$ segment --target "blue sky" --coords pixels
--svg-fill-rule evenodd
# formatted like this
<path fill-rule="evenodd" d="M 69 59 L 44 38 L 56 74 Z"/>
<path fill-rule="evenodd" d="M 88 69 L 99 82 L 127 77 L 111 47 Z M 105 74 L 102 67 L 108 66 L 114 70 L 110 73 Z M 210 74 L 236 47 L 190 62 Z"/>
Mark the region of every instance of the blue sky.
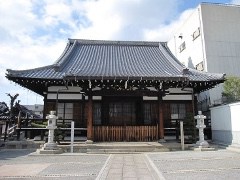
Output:
<path fill-rule="evenodd" d="M 9 81 L 5 77 L 6 69 L 11 69 L 18 70 L 29 69 L 52 64 L 61 54 L 66 45 L 68 38 L 91 39 L 120 40 L 136 40 L 165 41 L 169 40 L 174 31 L 192 12 L 202 1 L 196 0 L 40 0 L 0 0 L 0 91 L 0 102 L 4 101 L 8 104 L 10 100 L 6 93 L 14 94 L 19 93 L 19 100 L 21 100 L 21 104 L 43 104 L 42 97 Z M 206 2 L 240 4 L 240 0 L 219 0 L 217 1 L 203 1 Z"/>

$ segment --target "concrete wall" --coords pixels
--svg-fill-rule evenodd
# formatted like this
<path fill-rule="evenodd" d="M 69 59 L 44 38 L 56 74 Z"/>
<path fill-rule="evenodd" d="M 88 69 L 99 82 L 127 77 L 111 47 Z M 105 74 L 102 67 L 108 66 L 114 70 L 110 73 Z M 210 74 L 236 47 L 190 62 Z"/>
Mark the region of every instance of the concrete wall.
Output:
<path fill-rule="evenodd" d="M 182 62 L 185 66 L 193 68 L 204 59 L 204 52 L 202 48 L 202 32 L 200 23 L 199 8 L 197 8 L 184 23 L 184 24 L 175 31 L 174 35 L 168 43 L 168 46 L 173 54 Z M 199 27 L 200 29 L 200 36 L 193 40 L 193 34 Z M 186 45 L 186 47 L 184 50 L 180 51 L 180 46 L 184 41 Z"/>
<path fill-rule="evenodd" d="M 225 144 L 235 144 L 240 145 L 240 118 L 239 114 L 240 110 L 240 103 L 232 103 L 234 104 L 230 104 L 211 108 L 211 114 L 212 134 L 212 140 L 216 142 L 219 142 Z"/>
<path fill-rule="evenodd" d="M 202 4 L 201 7 L 202 23 L 204 34 L 205 47 L 207 62 L 207 72 L 225 73 L 228 75 L 236 75 L 240 76 L 240 70 L 239 72 L 240 62 L 239 60 L 240 56 L 240 38 L 239 34 L 240 30 L 240 6 L 214 5 L 206 4 Z"/>
<path fill-rule="evenodd" d="M 191 59 L 194 66 L 195 66 L 202 61 L 204 62 L 204 69 L 209 72 L 221 73 L 225 73 L 228 75 L 236 75 L 240 76 L 240 70 L 239 72 L 240 62 L 240 38 L 239 34 L 240 30 L 240 25 L 239 21 L 240 17 L 240 6 L 205 3 L 200 4 L 184 23 L 179 28 L 175 30 L 174 36 L 169 40 L 168 45 L 172 53 L 182 62 L 187 66 L 190 67 L 189 60 Z M 196 28 L 200 28 L 200 36 L 193 40 L 193 33 L 198 29 Z M 179 50 L 180 45 L 184 42 L 186 43 L 186 48 L 181 53 Z"/>
<path fill-rule="evenodd" d="M 240 38 L 239 34 L 240 30 L 240 6 L 234 5 L 215 4 L 209 3 L 200 4 L 184 23 L 176 30 L 174 35 L 168 43 L 168 45 L 173 54 L 183 63 L 188 67 L 196 66 L 199 63 L 203 62 L 204 71 L 215 73 L 226 73 L 228 77 L 231 75 L 236 76 L 240 76 L 240 70 L 239 72 L 240 64 Z M 221 84 L 217 87 L 210 91 L 209 92 L 211 99 L 211 104 L 216 104 L 221 99 L 223 88 Z M 199 27 L 201 31 L 199 37 L 194 40 L 192 39 L 193 32 Z M 179 47 L 182 42 L 186 42 L 186 49 L 180 52 Z M 178 38 L 181 34 L 183 38 Z"/>
<path fill-rule="evenodd" d="M 228 76 L 240 76 L 240 70 L 239 72 L 240 64 L 240 36 L 238 35 L 240 31 L 240 25 L 239 21 L 240 17 L 240 7 L 238 6 L 217 5 L 217 4 L 213 5 L 209 4 L 202 4 L 201 7 L 202 24 L 204 35 L 203 39 L 204 39 L 206 58 L 206 70 L 209 72 L 224 73 Z M 217 103 L 216 101 L 221 98 L 221 94 L 223 90 L 223 86 L 219 85 L 218 87 L 210 91 L 210 96 L 213 104 Z"/>

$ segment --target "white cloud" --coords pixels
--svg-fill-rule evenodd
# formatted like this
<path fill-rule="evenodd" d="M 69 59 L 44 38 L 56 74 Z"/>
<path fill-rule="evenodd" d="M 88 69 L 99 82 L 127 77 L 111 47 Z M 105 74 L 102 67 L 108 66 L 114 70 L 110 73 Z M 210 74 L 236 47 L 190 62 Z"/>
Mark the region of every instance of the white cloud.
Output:
<path fill-rule="evenodd" d="M 231 4 L 235 4 L 240 5 L 240 0 L 233 0 L 229 3 Z"/>
<path fill-rule="evenodd" d="M 35 95 L 32 96 L 29 92 L 10 83 L 5 77 L 5 69 L 29 69 L 51 64 L 60 56 L 66 44 L 68 38 L 99 39 L 126 40 L 145 40 L 164 41 L 169 39 L 172 29 L 179 25 L 184 18 L 191 12 L 187 11 L 178 18 L 178 5 L 185 0 L 173 0 L 169 1 L 163 0 L 93 0 L 50 0 L 45 0 L 41 1 L 37 0 L 23 0 L 8 1 L 0 0 L 0 35 L 1 39 L 0 46 L 0 101 L 8 98 L 4 92 L 13 93 L 21 92 L 19 98 L 25 103 L 35 103 Z"/>
<path fill-rule="evenodd" d="M 157 28 L 151 29 L 145 29 L 144 34 L 144 38 L 145 40 L 158 41 L 166 41 L 170 40 L 170 39 L 173 35 L 175 30 L 180 27 L 185 20 L 192 14 L 195 9 L 188 9 L 181 14 L 178 19 L 173 20 L 172 22 L 167 25 L 163 24 L 160 24 Z"/>
<path fill-rule="evenodd" d="M 39 67 L 44 65 L 48 65 L 55 61 L 61 54 L 66 44 L 67 39 L 57 39 L 59 38 L 51 39 L 51 35 L 45 34 L 38 36 L 34 35 L 34 33 L 38 33 L 38 29 L 41 27 L 45 28 L 48 26 L 42 20 L 40 16 L 33 11 L 34 6 L 33 1 L 24 0 L 26 1 L 0 1 L 0 18 L 0 28 L 0 35 L 1 39 L 0 46 L 0 90 L 0 101 L 7 101 L 8 99 L 5 93 L 20 94 L 19 98 L 25 99 L 25 101 L 31 98 L 30 96 L 26 98 L 26 92 L 28 92 L 19 86 L 15 86 L 11 83 L 5 77 L 6 69 L 27 69 Z"/>
<path fill-rule="evenodd" d="M 34 28 L 38 23 L 36 20 L 36 16 L 32 13 L 31 12 L 32 5 L 30 0 L 27 0 L 23 1 L 1 1 L 0 4 L 0 27 L 1 37 L 2 35 L 4 40 L 7 36 L 8 37 L 12 39 L 18 40 L 20 36 L 31 33 L 32 32 Z"/>
<path fill-rule="evenodd" d="M 141 40 L 143 39 L 142 33 L 145 28 L 154 28 L 161 24 L 165 23 L 166 19 L 170 19 L 177 15 L 177 6 L 180 1 L 174 0 L 170 1 L 158 0 L 154 0 L 150 1 L 146 0 L 131 0 L 133 1 L 125 0 L 100 0 L 98 1 L 86 1 L 80 5 L 85 8 L 82 14 L 88 19 L 91 26 L 81 29 L 75 33 L 74 37 L 79 38 L 102 39 L 108 39 Z"/>

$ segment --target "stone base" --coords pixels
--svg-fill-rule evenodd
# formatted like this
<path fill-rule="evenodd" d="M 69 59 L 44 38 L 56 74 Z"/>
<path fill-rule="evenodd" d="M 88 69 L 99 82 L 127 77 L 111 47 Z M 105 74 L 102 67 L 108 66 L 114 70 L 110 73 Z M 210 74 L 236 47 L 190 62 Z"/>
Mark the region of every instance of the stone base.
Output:
<path fill-rule="evenodd" d="M 197 151 L 216 151 L 217 149 L 217 147 L 213 147 L 212 145 L 212 147 L 208 146 L 209 147 L 199 146 L 196 145 L 189 148 L 192 150 Z"/>
<path fill-rule="evenodd" d="M 196 146 L 204 148 L 208 148 L 209 146 L 208 142 L 206 141 L 197 141 L 196 144 Z"/>
<path fill-rule="evenodd" d="M 202 147 L 195 147 L 191 150 L 198 151 L 216 151 L 216 148 L 212 147 L 204 148 L 205 147 L 200 148 Z"/>
<path fill-rule="evenodd" d="M 91 140 L 86 140 L 85 143 L 88 144 L 93 144 L 93 141 Z"/>
<path fill-rule="evenodd" d="M 62 149 L 58 147 L 56 143 L 52 142 L 53 143 L 45 143 L 43 147 L 41 149 L 37 149 L 36 153 L 37 152 L 39 154 L 59 154 L 63 153 L 63 150 Z"/>
<path fill-rule="evenodd" d="M 59 148 L 60 149 L 48 150 L 47 150 L 43 148 L 39 149 L 38 148 L 36 152 L 38 153 L 36 154 L 59 154 L 63 153 L 63 150 Z"/>
<path fill-rule="evenodd" d="M 56 143 L 45 143 L 43 147 L 44 150 L 57 150 L 60 148 L 58 148 Z"/>
<path fill-rule="evenodd" d="M 166 143 L 166 140 L 164 139 L 160 139 L 159 138 L 158 143 Z"/>

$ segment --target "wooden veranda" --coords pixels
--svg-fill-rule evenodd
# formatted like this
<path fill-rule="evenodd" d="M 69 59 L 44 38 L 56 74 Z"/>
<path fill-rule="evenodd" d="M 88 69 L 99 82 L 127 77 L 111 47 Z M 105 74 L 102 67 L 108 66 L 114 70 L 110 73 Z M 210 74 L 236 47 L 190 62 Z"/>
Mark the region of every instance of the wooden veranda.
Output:
<path fill-rule="evenodd" d="M 119 142 L 124 141 L 141 141 L 143 142 L 154 141 L 158 140 L 158 125 L 154 126 L 93 126 L 94 141 L 115 141 Z"/>

